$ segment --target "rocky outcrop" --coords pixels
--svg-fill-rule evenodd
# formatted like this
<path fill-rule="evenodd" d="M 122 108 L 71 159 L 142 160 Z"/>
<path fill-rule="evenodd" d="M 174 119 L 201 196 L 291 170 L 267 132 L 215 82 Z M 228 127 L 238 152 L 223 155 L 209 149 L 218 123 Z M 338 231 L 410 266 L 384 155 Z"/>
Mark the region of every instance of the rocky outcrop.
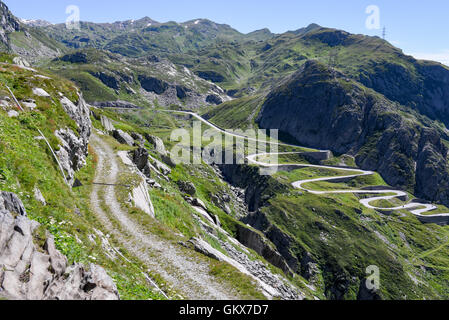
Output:
<path fill-rule="evenodd" d="M 376 290 L 368 289 L 367 285 L 366 284 L 367 279 L 362 279 L 362 281 L 360 283 L 359 291 L 357 296 L 357 300 L 367 301 L 378 300 L 382 300 L 381 296 L 379 294 Z"/>
<path fill-rule="evenodd" d="M 141 84 L 142 88 L 149 92 L 153 92 L 159 95 L 162 94 L 168 89 L 169 85 L 168 83 L 162 80 L 153 77 L 149 77 L 144 75 L 139 75 L 139 77 L 138 78 Z"/>
<path fill-rule="evenodd" d="M 223 82 L 225 80 L 224 76 L 214 71 L 198 71 L 194 73 L 196 74 L 196 75 L 203 79 L 217 83 Z"/>
<path fill-rule="evenodd" d="M 56 151 L 56 153 L 62 166 L 64 170 L 67 174 L 67 182 L 71 185 L 73 185 L 74 181 L 75 172 L 82 168 L 86 163 L 86 156 L 87 154 L 85 142 L 79 137 L 70 129 L 61 129 L 57 131 L 56 130 L 55 135 L 61 142 L 60 150 Z"/>
<path fill-rule="evenodd" d="M 9 40 L 7 36 L 10 33 L 16 31 L 20 31 L 21 27 L 19 22 L 12 14 L 9 10 L 7 6 L 2 2 L 0 2 L 0 42 L 8 46 L 9 44 Z"/>
<path fill-rule="evenodd" d="M 107 133 L 112 133 L 115 129 L 115 128 L 111 120 L 107 117 L 103 115 L 101 115 L 100 118 L 101 123 L 104 128 L 105 129 Z"/>
<path fill-rule="evenodd" d="M 133 189 L 131 193 L 131 195 L 132 201 L 135 207 L 141 210 L 152 217 L 156 216 L 155 215 L 154 208 L 153 206 L 150 198 L 148 189 L 146 181 L 142 181 L 139 185 L 139 186 Z"/>
<path fill-rule="evenodd" d="M 127 101 L 118 100 L 116 101 L 111 101 L 97 102 L 93 102 L 92 105 L 99 108 L 109 108 L 128 109 L 141 109 L 141 107 Z"/>
<path fill-rule="evenodd" d="M 156 152 L 163 156 L 167 155 L 167 151 L 166 151 L 164 143 L 160 137 L 159 139 L 159 137 L 147 134 L 145 134 L 145 137 L 149 143 L 153 146 Z"/>
<path fill-rule="evenodd" d="M 120 79 L 113 74 L 112 73 L 100 72 L 96 72 L 98 73 L 93 73 L 93 76 L 97 78 L 104 84 L 108 87 L 115 90 L 119 90 L 120 88 L 121 79 Z"/>
<path fill-rule="evenodd" d="M 86 53 L 82 52 L 74 52 L 76 53 L 67 54 L 57 59 L 58 60 L 59 60 L 72 63 L 88 63 L 88 58 Z"/>
<path fill-rule="evenodd" d="M 442 143 L 440 134 L 434 129 L 427 128 L 416 119 L 412 121 L 402 116 L 400 112 L 402 107 L 378 95 L 371 93 L 342 74 L 315 61 L 307 61 L 300 70 L 270 93 L 258 116 L 257 122 L 264 128 L 276 128 L 291 135 L 304 145 L 330 150 L 338 154 L 349 154 L 355 156 L 357 164 L 363 169 L 379 172 L 388 184 L 403 189 L 415 191 L 417 195 L 429 200 L 449 203 L 447 187 L 449 167 L 447 159 L 447 149 Z"/>
<path fill-rule="evenodd" d="M 37 32 L 36 31 L 19 22 L 19 19 L 15 17 L 4 3 L 0 1 L 0 46 L 3 51 L 9 51 L 16 54 L 29 61 L 34 62 L 45 57 L 53 58 L 61 54 L 61 50 L 57 47 L 62 47 L 52 40 L 44 33 Z M 12 34 L 16 34 L 16 37 L 12 38 Z M 17 36 L 21 40 L 17 41 Z"/>
<path fill-rule="evenodd" d="M 146 149 L 142 147 L 140 147 L 130 152 L 130 157 L 132 161 L 136 166 L 141 173 L 149 179 L 151 179 L 152 173 L 165 177 L 171 173 L 171 169 L 166 165 L 158 160 L 152 157 Z"/>
<path fill-rule="evenodd" d="M 193 196 L 196 194 L 196 188 L 194 184 L 192 182 L 179 180 L 177 183 L 179 190 L 183 193 Z"/>
<path fill-rule="evenodd" d="M 187 93 L 191 91 L 191 90 L 183 86 L 176 85 L 176 92 L 177 96 L 179 99 L 183 99 L 187 98 Z"/>
<path fill-rule="evenodd" d="M 256 212 L 260 208 L 265 205 L 270 198 L 276 193 L 286 191 L 286 187 L 270 177 L 271 176 L 259 175 L 259 168 L 246 165 L 218 165 L 221 171 L 226 180 L 234 186 L 245 189 L 245 201 L 248 206 L 250 212 Z"/>
<path fill-rule="evenodd" d="M 449 69 L 438 63 L 427 61 L 417 61 L 410 57 L 408 62 L 412 64 L 414 69 L 404 67 L 402 64 L 391 62 L 380 62 L 371 61 L 368 68 L 360 72 L 359 81 L 366 86 L 375 90 L 383 94 L 390 100 L 399 102 L 404 105 L 410 106 L 432 119 L 441 121 L 448 125 L 449 121 Z"/>
<path fill-rule="evenodd" d="M 206 102 L 209 102 L 207 103 L 218 105 L 223 103 L 223 101 L 219 96 L 215 95 L 208 95 L 206 98 Z"/>
<path fill-rule="evenodd" d="M 286 285 L 277 277 L 272 274 L 264 265 L 259 262 L 252 262 L 244 253 L 240 253 L 230 245 L 227 245 L 223 242 L 220 244 L 225 245 L 227 251 L 230 256 L 226 255 L 214 248 L 208 243 L 201 239 L 197 238 L 192 238 L 189 242 L 196 251 L 218 261 L 223 261 L 234 267 L 242 273 L 247 275 L 254 279 L 264 294 L 268 298 L 279 298 L 295 300 L 302 300 L 304 297 L 297 291 Z"/>
<path fill-rule="evenodd" d="M 442 142 L 438 133 L 434 130 L 424 129 L 421 133 L 419 141 L 417 145 L 418 149 L 418 155 L 416 163 L 416 190 L 417 196 L 431 200 L 436 200 L 446 204 L 449 203 L 449 178 L 447 157 L 448 149 Z"/>
<path fill-rule="evenodd" d="M 62 106 L 71 119 L 74 120 L 78 127 L 77 134 L 67 127 L 56 131 L 55 136 L 59 138 L 61 142 L 61 148 L 56 153 L 64 169 L 67 173 L 68 183 L 73 184 L 74 180 L 74 173 L 80 169 L 85 165 L 88 152 L 88 146 L 92 127 L 89 110 L 82 96 L 80 95 L 77 105 L 76 105 L 66 97 L 62 96 L 60 100 Z"/>
<path fill-rule="evenodd" d="M 272 264 L 284 271 L 286 274 L 301 273 L 301 265 L 298 257 L 291 253 L 290 249 L 294 243 L 293 239 L 271 223 L 260 209 L 269 204 L 268 200 L 272 198 L 274 194 L 286 191 L 286 187 L 270 176 L 259 175 L 259 168 L 246 165 L 221 165 L 220 168 L 227 181 L 233 185 L 245 190 L 245 202 L 248 206 L 249 212 L 246 216 L 242 218 L 242 222 L 260 231 L 259 233 L 241 225 L 237 226 L 237 238 L 241 243 L 257 252 Z M 264 235 L 272 244 L 266 241 L 262 235 Z"/>
<path fill-rule="evenodd" d="M 53 237 L 47 234 L 47 238 L 43 247 L 39 247 L 34 241 L 34 232 L 40 227 L 37 222 L 29 220 L 22 202 L 13 193 L 0 192 L 0 296 L 7 299 L 30 300 L 115 300 L 119 299 L 117 288 L 103 268 L 92 264 L 87 268 L 79 263 L 68 267 L 67 258 L 56 249 Z"/>

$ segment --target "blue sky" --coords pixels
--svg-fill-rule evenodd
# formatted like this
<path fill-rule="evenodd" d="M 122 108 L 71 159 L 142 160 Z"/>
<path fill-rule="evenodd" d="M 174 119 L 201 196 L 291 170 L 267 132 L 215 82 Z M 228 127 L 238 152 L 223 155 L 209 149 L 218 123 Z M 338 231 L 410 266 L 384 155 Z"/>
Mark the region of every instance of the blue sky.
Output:
<path fill-rule="evenodd" d="M 365 9 L 370 5 L 376 5 L 380 10 L 380 25 L 386 27 L 387 40 L 408 53 L 418 57 L 441 61 L 449 65 L 449 0 L 373 0 L 369 1 L 361 0 L 189 0 L 34 0 L 4 0 L 16 16 L 27 19 L 42 19 L 55 23 L 64 22 L 68 16 L 65 12 L 68 5 L 77 5 L 80 9 L 81 21 L 112 22 L 120 20 L 136 19 L 146 16 L 161 22 L 172 21 L 182 22 L 198 18 L 207 18 L 216 22 L 228 24 L 244 33 L 267 27 L 273 32 L 280 33 L 289 30 L 294 30 L 312 23 L 346 30 L 353 33 L 361 33 L 371 35 L 381 35 L 383 30 L 368 30 L 365 23 L 369 15 Z"/>

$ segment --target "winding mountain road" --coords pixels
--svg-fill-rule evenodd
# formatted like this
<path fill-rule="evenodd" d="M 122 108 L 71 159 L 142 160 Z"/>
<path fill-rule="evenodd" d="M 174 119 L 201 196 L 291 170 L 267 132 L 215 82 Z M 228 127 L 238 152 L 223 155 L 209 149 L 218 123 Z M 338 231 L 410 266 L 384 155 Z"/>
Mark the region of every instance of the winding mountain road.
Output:
<path fill-rule="evenodd" d="M 449 213 L 444 213 L 431 215 L 429 214 L 423 214 L 437 209 L 437 205 L 427 204 L 412 201 L 402 206 L 386 208 L 378 207 L 371 205 L 372 202 L 379 200 L 391 200 L 397 198 L 406 197 L 407 193 L 403 191 L 390 189 L 365 190 L 345 190 L 317 191 L 304 187 L 305 184 L 315 182 L 332 181 L 355 178 L 363 176 L 369 176 L 375 174 L 375 172 L 336 166 L 325 166 L 302 163 L 290 164 L 289 162 L 288 167 L 296 166 L 301 169 L 305 167 L 334 170 L 345 171 L 352 174 L 342 176 L 324 177 L 297 181 L 292 183 L 294 188 L 306 191 L 316 195 L 335 194 L 372 194 L 383 195 L 359 200 L 361 204 L 368 208 L 383 211 L 392 211 L 407 210 L 423 222 L 434 222 L 432 218 L 447 218 L 449 224 Z M 220 128 L 194 112 L 186 111 L 176 111 L 164 110 L 171 113 L 178 113 L 191 115 L 191 116 L 224 134 L 257 142 L 258 140 L 233 133 Z M 290 152 L 286 153 L 265 153 L 249 155 L 247 158 L 250 163 L 264 167 L 282 167 L 283 165 L 266 163 L 256 160 L 260 157 L 264 156 L 277 155 L 296 154 L 300 155 L 304 152 Z M 301 146 L 274 142 L 268 142 L 271 144 L 276 144 L 280 146 L 286 146 L 298 148 L 306 148 Z M 329 150 L 317 150 L 317 152 L 329 152 Z"/>

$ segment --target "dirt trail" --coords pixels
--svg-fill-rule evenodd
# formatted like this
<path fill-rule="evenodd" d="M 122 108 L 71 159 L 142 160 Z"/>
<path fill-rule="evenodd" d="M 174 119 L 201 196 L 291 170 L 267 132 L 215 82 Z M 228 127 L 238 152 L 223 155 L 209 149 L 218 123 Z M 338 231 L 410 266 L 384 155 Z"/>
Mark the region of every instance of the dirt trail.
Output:
<path fill-rule="evenodd" d="M 166 282 L 186 299 L 201 300 L 231 300 L 239 298 L 227 287 L 219 283 L 216 279 L 209 275 L 209 265 L 192 257 L 180 247 L 168 241 L 162 240 L 131 219 L 126 211 L 121 206 L 116 197 L 115 186 L 101 185 L 94 185 L 91 197 L 92 208 L 107 230 L 118 239 L 127 250 L 141 260 L 147 266 L 149 270 L 163 277 Z M 96 133 L 92 133 L 91 144 L 98 156 L 98 162 L 96 176 L 96 182 L 108 184 L 116 184 L 119 170 L 130 170 L 120 164 L 120 159 L 106 142 Z M 121 231 L 116 229 L 113 222 L 119 223 Z"/>

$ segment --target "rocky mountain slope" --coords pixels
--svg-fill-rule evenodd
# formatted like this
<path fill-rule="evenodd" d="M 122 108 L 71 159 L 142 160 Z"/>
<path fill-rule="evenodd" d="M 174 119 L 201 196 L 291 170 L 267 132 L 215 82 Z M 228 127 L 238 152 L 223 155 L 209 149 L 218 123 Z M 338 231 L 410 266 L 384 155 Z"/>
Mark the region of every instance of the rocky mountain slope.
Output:
<path fill-rule="evenodd" d="M 447 187 L 448 171 L 448 150 L 438 129 L 430 127 L 420 122 L 418 117 L 411 115 L 404 117 L 401 113 L 407 110 L 367 89 L 327 66 L 313 61 L 308 61 L 302 68 L 283 84 L 271 92 L 264 103 L 256 121 L 264 128 L 279 128 L 294 137 L 302 144 L 330 150 L 339 154 L 350 154 L 355 156 L 357 164 L 362 168 L 379 172 L 390 185 L 408 190 L 428 200 L 438 201 L 448 205 Z"/>

